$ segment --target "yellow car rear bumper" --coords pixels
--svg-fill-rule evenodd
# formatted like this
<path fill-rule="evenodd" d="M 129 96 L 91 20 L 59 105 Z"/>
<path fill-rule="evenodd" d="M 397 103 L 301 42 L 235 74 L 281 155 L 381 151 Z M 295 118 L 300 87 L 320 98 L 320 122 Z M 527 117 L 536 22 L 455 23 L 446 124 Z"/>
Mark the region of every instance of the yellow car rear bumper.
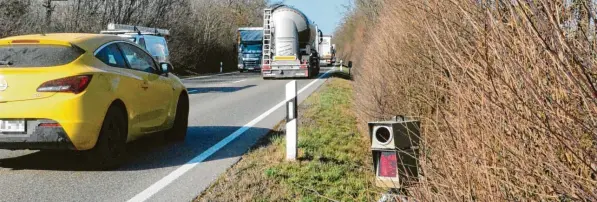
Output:
<path fill-rule="evenodd" d="M 25 119 L 27 123 L 26 133 L 20 134 L 0 134 L 0 148 L 11 149 L 55 149 L 50 146 L 56 144 L 57 149 L 63 149 L 65 144 L 73 144 L 66 148 L 77 150 L 87 150 L 93 148 L 96 144 L 107 108 L 105 104 L 91 96 L 87 96 L 83 93 L 77 95 L 65 93 L 58 93 L 47 98 L 12 102 L 0 103 L 0 119 Z M 65 136 L 66 140 L 62 140 L 60 136 Z M 49 127 L 42 123 L 50 124 Z M 61 131 L 63 131 L 64 135 L 60 135 Z M 53 125 L 50 123 L 58 123 Z"/>

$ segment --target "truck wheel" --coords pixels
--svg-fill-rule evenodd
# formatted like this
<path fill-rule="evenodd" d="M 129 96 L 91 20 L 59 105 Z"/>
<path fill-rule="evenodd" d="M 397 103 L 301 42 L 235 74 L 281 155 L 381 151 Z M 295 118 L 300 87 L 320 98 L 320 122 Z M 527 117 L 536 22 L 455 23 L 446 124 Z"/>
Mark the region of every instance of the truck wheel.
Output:
<path fill-rule="evenodd" d="M 128 132 L 128 127 L 124 110 L 117 106 L 111 106 L 108 111 L 104 119 L 97 142 L 94 148 L 83 152 L 87 166 L 91 169 L 103 170 L 116 168 L 121 164 L 126 152 L 126 143 Z"/>
<path fill-rule="evenodd" d="M 189 101 L 187 96 L 181 95 L 179 98 L 176 111 L 174 123 L 173 127 L 170 130 L 166 132 L 165 137 L 166 141 L 184 141 L 186 137 L 187 133 L 188 124 L 189 110 Z"/>

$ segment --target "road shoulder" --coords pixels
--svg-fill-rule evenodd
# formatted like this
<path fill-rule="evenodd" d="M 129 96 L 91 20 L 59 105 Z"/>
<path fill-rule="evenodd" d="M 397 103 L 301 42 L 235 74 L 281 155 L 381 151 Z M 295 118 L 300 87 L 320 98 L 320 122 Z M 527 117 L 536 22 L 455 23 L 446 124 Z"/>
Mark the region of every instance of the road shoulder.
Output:
<path fill-rule="evenodd" d="M 374 195 L 368 191 L 370 184 L 369 173 L 371 173 L 368 162 L 368 140 L 357 132 L 356 120 L 352 111 L 352 88 L 350 81 L 339 78 L 331 78 L 315 93 L 299 106 L 299 158 L 297 162 L 289 163 L 284 161 L 285 153 L 283 127 L 277 127 L 269 134 L 263 138 L 236 164 L 230 168 L 215 182 L 194 201 L 285 201 L 308 200 L 323 200 L 360 201 L 373 199 Z"/>

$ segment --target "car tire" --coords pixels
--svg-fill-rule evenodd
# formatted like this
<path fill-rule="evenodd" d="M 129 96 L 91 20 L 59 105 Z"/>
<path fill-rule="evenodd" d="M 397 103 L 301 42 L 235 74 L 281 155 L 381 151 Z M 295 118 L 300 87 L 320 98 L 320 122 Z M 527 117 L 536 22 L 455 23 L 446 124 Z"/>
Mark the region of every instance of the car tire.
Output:
<path fill-rule="evenodd" d="M 172 128 L 165 134 L 166 141 L 184 141 L 186 137 L 187 133 L 188 124 L 189 110 L 189 102 L 188 97 L 181 95 L 178 100 L 177 106 L 174 123 Z"/>
<path fill-rule="evenodd" d="M 108 111 L 104 119 L 96 145 L 90 150 L 84 151 L 84 155 L 87 166 L 95 170 L 103 170 L 117 168 L 123 161 L 126 151 L 126 143 L 128 132 L 128 126 L 124 110 L 117 106 L 111 106 Z"/>

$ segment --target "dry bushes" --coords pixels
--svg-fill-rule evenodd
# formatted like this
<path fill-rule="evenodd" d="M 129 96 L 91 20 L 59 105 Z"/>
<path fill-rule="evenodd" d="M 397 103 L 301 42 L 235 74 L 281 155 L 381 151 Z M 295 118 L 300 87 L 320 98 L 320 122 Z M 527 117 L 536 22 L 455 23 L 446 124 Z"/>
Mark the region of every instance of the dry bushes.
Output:
<path fill-rule="evenodd" d="M 597 104 L 595 82 L 597 72 L 595 52 L 595 4 L 590 1 L 568 1 L 560 2 L 543 0 L 529 1 L 411 0 L 387 0 L 375 11 L 358 6 L 339 31 L 340 40 L 358 36 L 358 30 L 371 30 L 360 43 L 350 42 L 344 50 L 363 50 L 361 54 L 339 51 L 356 62 L 355 97 L 361 123 L 398 114 L 417 116 L 424 122 L 425 154 L 422 158 L 423 177 L 419 185 L 410 189 L 412 195 L 423 201 L 479 200 L 484 201 L 521 200 L 597 200 L 597 182 L 595 178 L 597 166 L 596 146 L 597 134 Z M 375 23 L 363 23 L 373 16 Z"/>
<path fill-rule="evenodd" d="M 243 26 L 260 26 L 263 9 L 266 5 L 266 0 L 229 0 L 225 1 L 217 0 L 71 0 L 51 3 L 55 8 L 52 14 L 50 27 L 46 28 L 46 9 L 43 5 L 44 0 L 0 0 L 0 37 L 15 35 L 48 32 L 76 32 L 97 33 L 106 28 L 108 23 L 129 24 L 165 28 L 170 29 L 172 35 L 168 40 L 171 58 L 177 72 L 185 74 L 190 72 L 201 73 L 219 71 L 220 61 L 224 61 L 224 69 L 231 70 L 237 70 L 236 39 L 236 28 Z"/>

